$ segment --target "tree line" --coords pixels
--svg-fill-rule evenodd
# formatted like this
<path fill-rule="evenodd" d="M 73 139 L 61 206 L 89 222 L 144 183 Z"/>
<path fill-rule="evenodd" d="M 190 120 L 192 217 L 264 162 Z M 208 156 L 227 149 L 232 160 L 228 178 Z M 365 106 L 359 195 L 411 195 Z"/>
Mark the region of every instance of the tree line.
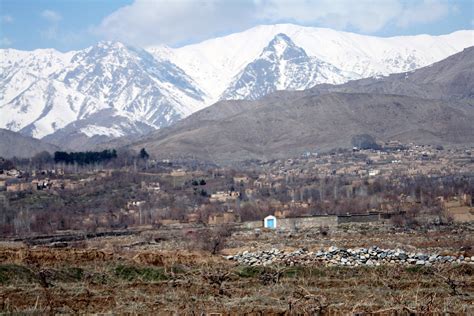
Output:
<path fill-rule="evenodd" d="M 73 164 L 84 165 L 106 162 L 112 159 L 117 158 L 117 153 L 115 149 L 110 150 L 105 150 L 98 152 L 94 151 L 78 152 L 71 152 L 69 153 L 61 151 L 56 151 L 54 154 L 54 162 L 57 163 Z"/>

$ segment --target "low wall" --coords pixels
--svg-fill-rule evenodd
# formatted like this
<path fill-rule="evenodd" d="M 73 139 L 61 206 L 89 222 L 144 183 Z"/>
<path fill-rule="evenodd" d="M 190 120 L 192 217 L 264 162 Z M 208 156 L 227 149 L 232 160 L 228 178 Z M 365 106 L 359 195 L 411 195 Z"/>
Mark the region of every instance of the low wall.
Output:
<path fill-rule="evenodd" d="M 323 216 L 293 217 L 294 218 L 277 218 L 277 223 L 276 225 L 277 229 L 285 230 L 304 229 L 308 229 L 320 227 L 335 227 L 342 224 L 357 223 L 368 223 L 381 221 L 381 214 L 353 214 L 355 215 Z M 259 221 L 242 222 L 240 227 L 248 229 L 263 228 L 263 220 Z"/>
<path fill-rule="evenodd" d="M 355 223 L 360 223 L 377 222 L 381 219 L 379 214 L 355 214 L 353 215 L 338 215 L 337 220 L 338 224 Z"/>
<path fill-rule="evenodd" d="M 337 216 L 312 216 L 310 217 L 281 218 L 277 218 L 277 223 L 276 225 L 277 229 L 287 230 L 302 229 L 306 229 L 320 227 L 332 227 L 337 226 Z M 257 221 L 242 222 L 240 227 L 248 229 L 263 228 L 263 220 Z"/>
<path fill-rule="evenodd" d="M 309 217 L 284 218 L 277 219 L 277 229 L 289 230 L 300 229 L 307 229 L 319 227 L 332 227 L 337 226 L 338 222 L 336 216 L 313 216 Z"/>
<path fill-rule="evenodd" d="M 258 220 L 260 221 L 250 221 L 242 222 L 241 225 L 242 228 L 250 229 L 263 228 L 263 224 L 264 226 L 263 220 Z"/>

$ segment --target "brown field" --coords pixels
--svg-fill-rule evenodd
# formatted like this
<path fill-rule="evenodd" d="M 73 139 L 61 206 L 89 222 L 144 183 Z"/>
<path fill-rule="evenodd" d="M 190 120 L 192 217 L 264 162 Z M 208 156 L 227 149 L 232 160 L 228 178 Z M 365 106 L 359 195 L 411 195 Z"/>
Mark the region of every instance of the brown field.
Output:
<path fill-rule="evenodd" d="M 59 248 L 46 245 L 29 247 L 20 242 L 4 242 L 0 244 L 0 313 L 56 314 L 63 313 L 90 313 L 191 314 L 204 313 L 268 315 L 301 314 L 362 314 L 369 313 L 386 315 L 418 313 L 429 314 L 448 313 L 472 315 L 474 311 L 474 264 L 468 264 L 425 267 L 412 266 L 342 267 L 320 265 L 287 267 L 278 266 L 260 267 L 242 266 L 200 249 L 192 228 L 177 231 L 155 230 L 142 231 L 130 236 L 97 238 L 68 244 Z M 353 247 L 375 245 L 382 247 L 431 252 L 473 255 L 473 225 L 463 225 L 424 230 L 399 231 L 388 228 L 354 226 L 331 231 L 311 231 L 281 234 L 270 232 L 236 231 L 226 242 L 226 248 L 220 253 L 231 254 L 245 250 L 256 250 L 271 247 L 291 249 L 302 247 L 313 249 L 335 245 L 342 247 Z"/>

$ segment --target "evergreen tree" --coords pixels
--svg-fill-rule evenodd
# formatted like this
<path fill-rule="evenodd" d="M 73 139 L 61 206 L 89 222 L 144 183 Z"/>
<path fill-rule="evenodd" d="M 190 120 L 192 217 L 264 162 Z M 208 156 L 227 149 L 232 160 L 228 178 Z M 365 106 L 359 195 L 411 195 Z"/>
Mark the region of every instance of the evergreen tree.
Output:
<path fill-rule="evenodd" d="M 149 158 L 149 155 L 145 149 L 146 148 L 142 148 L 140 151 L 139 156 L 140 158 L 145 160 Z"/>

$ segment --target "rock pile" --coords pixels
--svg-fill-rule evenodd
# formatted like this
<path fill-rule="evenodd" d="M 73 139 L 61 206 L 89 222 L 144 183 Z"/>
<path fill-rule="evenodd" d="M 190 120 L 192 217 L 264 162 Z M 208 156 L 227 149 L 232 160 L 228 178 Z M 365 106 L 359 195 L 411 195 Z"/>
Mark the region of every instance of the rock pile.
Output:
<path fill-rule="evenodd" d="M 436 264 L 461 263 L 469 263 L 474 264 L 474 257 L 454 256 L 445 256 L 434 254 L 429 254 L 408 252 L 398 249 L 382 249 L 376 246 L 368 248 L 348 249 L 344 249 L 333 246 L 326 250 L 320 250 L 316 252 L 310 252 L 303 248 L 292 252 L 287 252 L 281 251 L 275 248 L 267 251 L 251 252 L 245 251 L 242 253 L 232 256 L 226 256 L 225 259 L 237 261 L 241 264 L 253 266 L 279 264 L 290 266 L 299 265 L 308 265 L 316 263 L 330 265 L 353 266 L 359 266 L 363 265 L 370 266 L 378 266 L 386 264 L 419 265 L 423 265 L 428 266 Z"/>

